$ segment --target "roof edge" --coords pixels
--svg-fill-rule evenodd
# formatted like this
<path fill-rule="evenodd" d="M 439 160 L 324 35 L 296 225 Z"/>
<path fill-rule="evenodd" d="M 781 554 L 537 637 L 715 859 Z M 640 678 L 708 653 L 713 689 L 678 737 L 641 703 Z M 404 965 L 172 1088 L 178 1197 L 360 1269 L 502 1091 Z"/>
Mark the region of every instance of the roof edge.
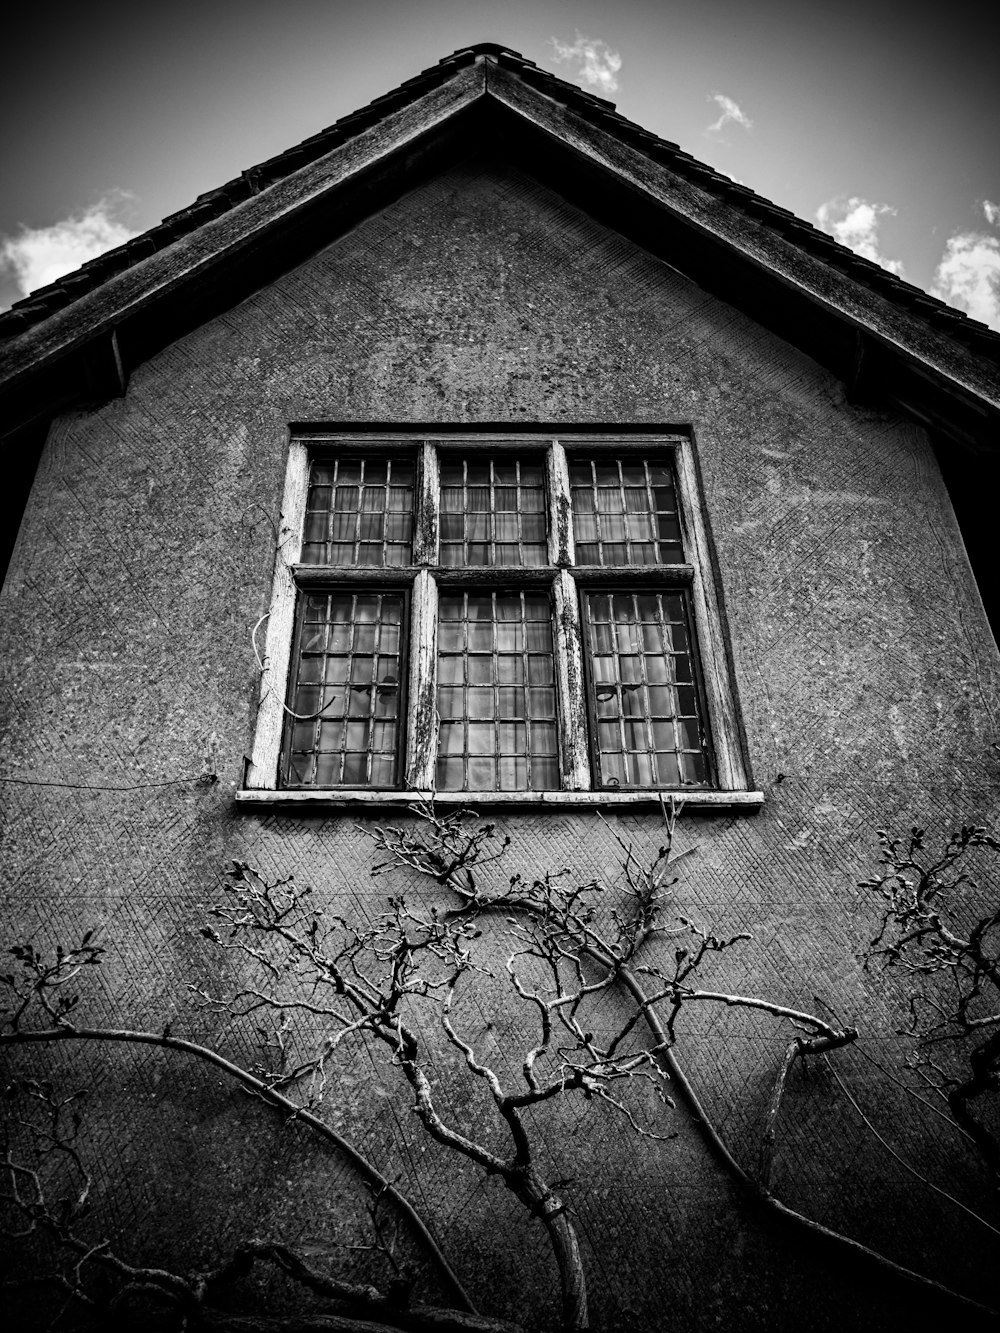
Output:
<path fill-rule="evenodd" d="M 274 158 L 257 165 L 140 236 L 18 303 L 0 321 L 0 390 L 20 385 L 82 347 L 87 362 L 81 381 L 122 393 L 127 372 L 116 336 L 124 321 L 188 284 L 205 284 L 231 256 L 261 248 L 270 234 L 401 153 L 419 157 L 418 148 L 475 106 L 494 107 L 575 161 L 600 170 L 709 244 L 737 257 L 763 280 L 780 284 L 843 323 L 857 343 L 843 377 L 852 389 L 878 378 L 880 357 L 901 357 L 944 390 L 965 400 L 967 416 L 981 403 L 991 416 L 1000 412 L 1000 336 L 843 247 L 827 235 L 619 115 L 612 104 L 558 78 L 498 42 L 462 47 L 395 89 Z"/>
<path fill-rule="evenodd" d="M 139 256 L 98 281 L 0 345 L 0 391 L 71 352 L 81 344 L 110 334 L 123 320 L 186 283 L 204 279 L 221 258 L 258 245 L 279 224 L 292 223 L 297 215 L 398 154 L 416 151 L 420 143 L 481 101 L 486 86 L 482 63 L 461 62 L 449 77 L 422 89 L 418 97 L 358 125 L 354 116 L 336 124 L 350 123 L 354 133 L 340 135 L 320 153 L 272 182 L 251 191 L 245 187 L 246 172 L 234 184 L 239 186 L 226 209 L 201 208 L 195 225 L 179 228 L 170 243 L 144 254 L 139 243 L 150 240 L 151 232 L 95 261 L 62 281 L 75 289 L 82 273 L 100 274 L 105 258 L 112 268 L 125 253 Z"/>
<path fill-rule="evenodd" d="M 948 379 L 958 391 L 986 401 L 993 410 L 1000 411 L 1000 335 L 846 248 L 822 232 L 682 152 L 676 145 L 659 139 L 615 113 L 601 111 L 583 118 L 544 88 L 529 84 L 530 96 L 523 95 L 524 79 L 512 78 L 501 64 L 488 77 L 488 92 L 518 116 L 613 173 L 626 177 L 634 189 L 653 196 L 664 208 L 713 239 L 740 252 L 749 263 L 800 289 L 812 300 L 822 303 L 860 332 Z M 742 218 L 740 231 L 723 226 L 727 214 L 719 209 L 720 198 Z M 675 181 L 673 192 L 664 189 L 664 171 Z M 957 351 L 962 368 L 948 362 L 951 350 Z M 866 302 L 850 299 L 860 289 L 866 293 Z"/>

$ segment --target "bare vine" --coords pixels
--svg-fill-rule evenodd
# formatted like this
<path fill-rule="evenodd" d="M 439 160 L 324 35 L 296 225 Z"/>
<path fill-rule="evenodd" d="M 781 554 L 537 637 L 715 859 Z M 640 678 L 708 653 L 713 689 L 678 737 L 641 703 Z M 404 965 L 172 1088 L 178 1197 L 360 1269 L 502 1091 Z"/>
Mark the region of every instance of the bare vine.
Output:
<path fill-rule="evenodd" d="M 561 1286 L 561 1328 L 569 1333 L 589 1328 L 586 1276 L 565 1183 L 548 1180 L 533 1140 L 535 1110 L 568 1095 L 603 1104 L 639 1134 L 660 1141 L 673 1137 L 668 1116 L 678 1092 L 714 1135 L 672 1053 L 689 1006 L 716 1005 L 765 1013 L 791 1030 L 776 1073 L 752 1187 L 769 1207 L 911 1279 L 923 1279 L 785 1209 L 770 1193 L 771 1169 L 789 1074 L 796 1061 L 854 1042 L 856 1031 L 799 1008 L 705 984 L 706 969 L 749 938 L 704 928 L 678 911 L 674 895 L 679 857 L 672 852 L 679 804 L 665 801 L 662 845 L 646 859 L 616 833 L 621 874 L 614 883 L 575 883 L 566 872 L 505 876 L 501 864 L 511 841 L 468 811 L 441 812 L 417 802 L 406 824 L 374 829 L 379 877 L 405 869 L 433 880 L 449 896 L 431 904 L 392 893 L 384 909 L 363 925 L 325 910 L 316 893 L 288 878 L 270 880 L 244 861 L 235 863 L 201 933 L 235 960 L 239 983 L 234 993 L 194 990 L 200 1005 L 258 1032 L 259 1062 L 250 1069 L 174 1034 L 85 1027 L 78 1022 L 75 983 L 103 957 L 90 935 L 47 958 L 30 943 L 13 946 L 16 969 L 0 978 L 10 1000 L 0 1044 L 93 1039 L 162 1045 L 203 1059 L 349 1153 L 354 1152 L 322 1119 L 338 1060 L 361 1047 L 382 1050 L 405 1084 L 417 1121 L 436 1143 L 501 1181 L 546 1234 Z M 95 1271 L 112 1280 L 116 1293 L 150 1289 L 175 1310 L 178 1329 L 204 1325 L 220 1287 L 265 1262 L 358 1319 L 459 1330 L 510 1328 L 471 1314 L 431 1311 L 414 1303 L 415 1276 L 397 1261 L 388 1211 L 410 1207 L 390 1184 L 373 1174 L 372 1242 L 391 1273 L 383 1291 L 318 1272 L 294 1249 L 274 1239 L 250 1239 L 209 1273 L 181 1275 L 129 1266 L 107 1242 L 87 1235 L 90 1181 L 76 1140 L 81 1093 L 60 1098 L 48 1084 L 20 1080 L 7 1094 L 30 1111 L 11 1120 L 21 1139 L 5 1141 L 6 1201 L 28 1231 L 44 1230 L 74 1256 L 70 1271 L 52 1275 L 68 1301 L 85 1305 L 102 1299 Z M 1000 913 L 962 924 L 961 889 L 973 885 L 962 859 L 971 851 L 996 853 L 998 843 L 976 828 L 961 831 L 938 858 L 925 856 L 919 830 L 905 844 L 883 837 L 885 872 L 867 885 L 884 900 L 884 913 L 868 961 L 904 968 L 920 980 L 909 1010 L 925 1079 L 941 1073 L 935 1048 L 967 1045 L 971 1074 L 935 1082 L 959 1123 L 971 1100 L 995 1089 L 998 973 L 996 934 Z M 485 984 L 504 987 L 503 1014 L 518 1006 L 527 1040 L 514 1068 L 500 1067 L 465 1019 L 464 997 Z M 494 1114 L 492 1129 L 478 1137 L 451 1108 L 445 1085 L 457 1075 L 470 1079 Z M 45 1181 L 53 1161 L 73 1186 L 53 1199 Z M 636 1089 L 652 1090 L 655 1115 L 639 1114 Z M 927 987 L 948 978 L 947 1000 Z"/>
<path fill-rule="evenodd" d="M 168 1027 L 159 1032 L 86 1026 L 76 1021 L 80 995 L 67 989 L 86 969 L 101 965 L 105 951 L 88 932 L 74 948 L 57 946 L 50 957 L 29 943 L 8 950 L 20 966 L 0 977 L 8 1001 L 0 1028 L 0 1047 L 72 1041 L 155 1046 L 184 1053 L 206 1063 L 333 1146 L 359 1169 L 374 1199 L 370 1212 L 372 1247 L 384 1255 L 393 1272 L 385 1290 L 348 1283 L 317 1271 L 290 1247 L 271 1240 L 249 1240 L 211 1272 L 183 1274 L 129 1264 L 106 1239 L 88 1236 L 92 1178 L 78 1143 L 85 1089 L 60 1098 L 50 1083 L 30 1078 L 12 1079 L 3 1090 L 7 1104 L 0 1144 L 0 1201 L 7 1211 L 3 1234 L 12 1241 L 43 1234 L 74 1257 L 71 1268 L 11 1281 L 10 1286 L 47 1285 L 63 1293 L 66 1301 L 56 1320 L 71 1307 L 88 1307 L 101 1319 L 110 1317 L 138 1292 L 151 1293 L 174 1312 L 178 1332 L 203 1325 L 212 1315 L 208 1300 L 223 1286 L 248 1273 L 255 1263 L 268 1263 L 359 1319 L 359 1331 L 371 1318 L 394 1323 L 402 1316 L 408 1329 L 429 1326 L 446 1333 L 517 1333 L 510 1324 L 480 1318 L 413 1206 L 340 1135 L 303 1104 L 290 1100 L 277 1088 L 208 1047 L 174 1035 Z M 412 1303 L 413 1277 L 402 1270 L 395 1257 L 395 1231 L 385 1220 L 388 1205 L 415 1230 L 457 1308 L 435 1311 Z M 225 1327 L 217 1318 L 210 1327 Z"/>
<path fill-rule="evenodd" d="M 1000 904 L 983 914 L 978 905 L 984 901 L 977 866 L 991 867 L 1000 851 L 1000 841 L 982 826 L 968 825 L 951 834 L 937 850 L 929 846 L 924 831 L 914 826 L 906 837 L 879 830 L 881 872 L 860 885 L 879 899 L 879 926 L 865 953 L 865 967 L 882 966 L 905 975 L 909 979 L 908 1019 L 899 1032 L 913 1040 L 908 1065 L 946 1108 L 957 1125 L 973 1143 L 992 1174 L 1000 1183 L 1000 1143 L 981 1113 L 1000 1090 Z"/>
<path fill-rule="evenodd" d="M 639 1125 L 621 1101 L 596 1079 L 648 1078 L 655 1081 L 658 1098 L 665 1108 L 674 1105 L 667 1088 L 677 1069 L 670 1058 L 683 1008 L 690 1003 L 757 1009 L 790 1023 L 799 1032 L 790 1042 L 777 1077 L 760 1156 L 760 1189 L 768 1188 L 777 1121 L 789 1071 L 795 1059 L 833 1049 L 856 1039 L 854 1029 L 835 1027 L 817 1016 L 758 997 L 705 989 L 697 981 L 706 960 L 746 941 L 747 935 L 726 936 L 707 931 L 674 910 L 673 890 L 678 880 L 673 845 L 679 802 L 663 801 L 663 841 L 649 862 L 640 858 L 631 845 L 617 835 L 623 883 L 614 902 L 605 906 L 614 889 L 595 881 L 576 886 L 563 874 L 547 872 L 529 881 L 516 874 L 499 888 L 491 887 L 482 871 L 497 867 L 510 842 L 466 810 L 439 813 L 429 802 L 410 807 L 419 818 L 413 825 L 377 827 L 372 835 L 382 858 L 373 869 L 379 875 L 403 865 L 433 879 L 457 897 L 447 919 L 463 923 L 489 915 L 500 916 L 517 945 L 506 966 L 516 993 L 537 1006 L 541 1041 L 527 1053 L 521 1073 L 528 1090 L 520 1098 L 543 1099 L 534 1071 L 538 1054 L 551 1052 L 553 1018 L 572 1036 L 574 1053 L 585 1049 L 592 1061 L 585 1076 L 560 1047 L 555 1083 L 549 1083 L 544 1098 L 579 1087 L 592 1096 L 595 1084 L 640 1133 L 666 1138 L 651 1127 Z M 614 987 L 622 988 L 634 1003 L 625 1020 L 600 1051 L 577 1019 L 584 1002 Z M 548 970 L 549 986 L 544 999 L 527 991 L 519 978 L 515 961 L 529 956 Z M 586 1292 L 583 1270 L 568 1273 L 558 1248 L 555 1254 L 562 1278 L 564 1327 L 579 1328 L 567 1291 Z M 660 936 L 673 944 L 671 963 L 639 960 L 645 946 Z M 479 1063 L 469 1047 L 470 1069 L 479 1074 Z M 480 1077 L 495 1079 L 485 1068 Z M 559 973 L 568 968 L 570 981 Z"/>

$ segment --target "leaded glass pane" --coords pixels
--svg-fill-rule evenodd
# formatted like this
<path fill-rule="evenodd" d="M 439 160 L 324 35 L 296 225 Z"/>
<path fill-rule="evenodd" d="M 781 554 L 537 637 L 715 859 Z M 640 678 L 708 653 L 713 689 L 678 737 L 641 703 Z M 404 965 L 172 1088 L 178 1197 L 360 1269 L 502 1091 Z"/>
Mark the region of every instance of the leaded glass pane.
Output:
<path fill-rule="evenodd" d="M 401 630 L 405 597 L 400 592 L 339 592 L 305 594 L 302 599 L 298 657 L 295 667 L 289 705 L 293 716 L 287 742 L 286 775 L 290 786 L 343 786 L 386 787 L 395 785 L 400 745 Z"/>
<path fill-rule="evenodd" d="M 437 783 L 439 790 L 550 790 L 559 787 L 551 609 L 547 594 L 530 592 L 476 594 L 446 593 L 439 598 L 437 709 L 440 719 Z"/>
<path fill-rule="evenodd" d="M 598 784 L 604 787 L 640 787 L 702 784 L 708 781 L 708 765 L 701 707 L 694 681 L 687 625 L 688 607 L 685 592 L 585 593 L 583 597 L 586 644 L 595 701 L 595 744 Z"/>
<path fill-rule="evenodd" d="M 673 473 L 670 465 L 647 458 L 576 458 L 569 465 L 576 557 L 577 565 L 662 565 L 682 562 L 684 558 Z"/>
<path fill-rule="evenodd" d="M 399 566 L 412 562 L 412 534 L 415 470 L 412 458 L 372 457 L 339 459 L 315 461 L 311 468 L 302 553 L 302 563 L 326 565 Z"/>
<path fill-rule="evenodd" d="M 544 469 L 541 459 L 505 457 L 464 459 L 445 457 L 441 464 L 441 506 L 440 523 L 441 563 L 446 566 L 540 566 L 547 563 Z"/>

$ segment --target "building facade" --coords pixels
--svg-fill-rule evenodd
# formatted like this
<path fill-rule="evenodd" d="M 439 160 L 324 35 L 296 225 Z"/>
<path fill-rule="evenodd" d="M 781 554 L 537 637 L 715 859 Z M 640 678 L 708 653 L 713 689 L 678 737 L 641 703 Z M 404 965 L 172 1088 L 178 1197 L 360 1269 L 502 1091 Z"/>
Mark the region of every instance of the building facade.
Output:
<path fill-rule="evenodd" d="M 440 810 L 472 805 L 512 838 L 500 875 L 551 869 L 621 886 L 622 841 L 650 856 L 662 840 L 661 794 L 678 797 L 676 912 L 722 934 L 752 937 L 713 965 L 712 988 L 835 1016 L 862 1039 L 791 1078 L 775 1154 L 772 1191 L 790 1209 L 980 1302 L 990 1303 L 989 1233 L 898 1161 L 977 1211 L 996 1207 L 963 1143 L 875 1065 L 898 1068 L 901 991 L 861 965 L 875 915 L 859 884 L 878 864 L 875 830 L 990 823 L 997 810 L 997 652 L 973 568 L 978 492 L 1000 413 L 1000 340 L 500 47 L 461 51 L 394 94 L 199 202 L 163 228 L 0 317 L 11 450 L 39 455 L 4 586 L 6 890 L 12 941 L 67 946 L 91 929 L 108 952 L 81 1002 L 97 1024 L 186 1034 L 252 1066 L 253 1026 L 226 1025 L 193 994 L 240 981 L 200 934 L 208 903 L 233 860 L 310 885 L 328 910 L 363 924 L 400 890 L 427 908 L 447 900 L 430 880 L 372 878 L 374 826 L 412 824 L 412 792 L 436 791 Z M 951 1307 L 940 1297 L 757 1202 L 731 1173 L 675 1086 L 675 1108 L 643 1107 L 664 1139 L 645 1138 L 609 1107 L 558 1103 L 533 1117 L 540 1153 L 565 1190 L 583 1248 L 594 1328 L 891 1329 Z M 89 1089 L 87 1143 L 98 1177 L 94 1215 L 134 1262 L 193 1268 L 250 1235 L 278 1237 L 334 1259 L 367 1213 L 365 1186 L 349 1161 L 324 1148 L 176 1050 L 72 1044 L 4 1051 L 13 1066 Z M 556 1277 L 543 1243 L 502 1188 L 420 1135 L 397 1069 L 357 1056 L 333 1081 L 325 1114 L 417 1207 L 481 1312 L 527 1323 L 556 1320 Z M 735 1162 L 752 1175 L 788 1030 L 769 1013 L 715 1006 L 682 1023 L 675 1054 Z M 484 983 L 479 1047 L 516 1078 L 526 1021 Z M 487 1110 L 442 1072 L 449 1110 L 488 1137 Z M 287 1293 L 270 1288 L 253 1299 L 287 1313 Z M 652 941 L 660 965 L 674 944 Z"/>

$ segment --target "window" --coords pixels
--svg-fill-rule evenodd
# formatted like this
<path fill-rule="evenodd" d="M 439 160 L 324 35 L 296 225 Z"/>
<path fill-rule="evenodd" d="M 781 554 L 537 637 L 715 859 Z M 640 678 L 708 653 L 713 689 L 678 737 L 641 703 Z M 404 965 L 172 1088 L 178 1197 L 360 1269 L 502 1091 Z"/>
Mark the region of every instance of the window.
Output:
<path fill-rule="evenodd" d="M 706 804 L 760 804 L 746 780 L 689 439 L 685 434 L 410 434 L 302 432 L 292 441 L 263 677 L 256 743 L 242 799 L 406 799 L 414 789 L 441 797 L 565 803 L 631 800 L 671 790 Z"/>

